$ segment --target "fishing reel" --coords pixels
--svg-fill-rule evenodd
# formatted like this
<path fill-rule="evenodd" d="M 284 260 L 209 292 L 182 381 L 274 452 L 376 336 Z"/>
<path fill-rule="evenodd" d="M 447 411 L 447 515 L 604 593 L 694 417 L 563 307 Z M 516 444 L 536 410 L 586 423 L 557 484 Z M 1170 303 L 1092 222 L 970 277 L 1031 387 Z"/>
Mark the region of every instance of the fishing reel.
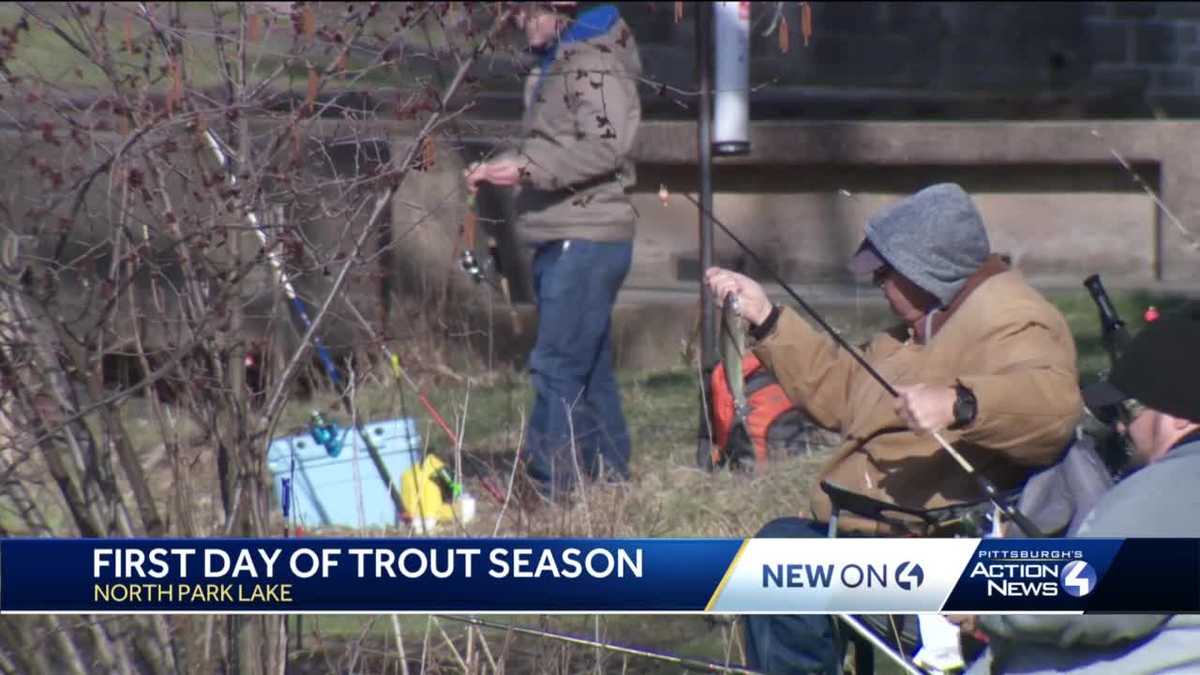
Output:
<path fill-rule="evenodd" d="M 476 197 L 473 193 L 468 195 L 466 205 L 467 211 L 463 221 L 460 233 L 461 239 L 461 253 L 459 257 L 459 267 L 478 285 L 486 280 L 484 272 L 474 253 L 476 233 L 478 226 L 478 216 L 476 210 Z"/>
<path fill-rule="evenodd" d="M 464 249 L 459 258 L 459 267 L 477 284 L 482 284 L 485 280 L 484 273 L 479 263 L 470 249 Z"/>
<path fill-rule="evenodd" d="M 463 486 L 460 482 L 456 481 L 447 469 L 443 465 L 437 469 L 433 475 L 434 480 L 443 492 L 443 496 L 448 502 L 459 498 L 463 493 Z"/>
<path fill-rule="evenodd" d="M 309 430 L 314 442 L 324 448 L 330 457 L 338 457 L 342 449 L 342 439 L 335 425 L 327 421 L 319 411 L 313 410 L 310 417 Z"/>
<path fill-rule="evenodd" d="M 464 248 L 459 257 L 459 267 L 465 273 L 477 284 L 486 283 L 494 288 L 499 288 L 497 278 L 500 284 L 504 284 L 503 270 L 500 264 L 500 255 L 499 246 L 494 238 L 489 238 L 487 258 L 481 262 L 470 248 Z"/>
<path fill-rule="evenodd" d="M 498 243 L 493 236 L 488 237 L 485 259 L 481 261 L 475 255 L 477 233 L 479 226 L 476 197 L 473 193 L 467 196 L 467 212 L 462 223 L 459 246 L 461 250 L 458 259 L 459 268 L 477 284 L 487 283 L 494 288 L 500 288 L 504 283 L 504 274 L 501 265 L 501 257 Z"/>

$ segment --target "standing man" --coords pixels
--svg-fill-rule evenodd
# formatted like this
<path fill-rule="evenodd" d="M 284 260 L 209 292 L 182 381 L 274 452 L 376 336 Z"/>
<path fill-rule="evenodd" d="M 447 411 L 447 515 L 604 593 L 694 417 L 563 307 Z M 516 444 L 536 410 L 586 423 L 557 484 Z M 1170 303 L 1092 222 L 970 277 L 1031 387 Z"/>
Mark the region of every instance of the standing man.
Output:
<path fill-rule="evenodd" d="M 482 182 L 516 187 L 515 224 L 522 241 L 534 248 L 533 279 L 539 315 L 537 338 L 530 362 L 535 398 L 526 439 L 527 470 L 544 495 L 556 500 L 572 489 L 578 475 L 624 481 L 629 475 L 630 442 L 613 365 L 611 317 L 617 293 L 630 267 L 636 215 L 625 189 L 635 182 L 634 168 L 628 157 L 642 116 L 636 85 L 642 67 L 632 34 L 614 6 L 604 5 L 577 13 L 577 2 L 521 3 L 513 15 L 539 61 L 526 80 L 521 137 L 516 148 L 468 170 L 467 183 L 472 191 Z"/>

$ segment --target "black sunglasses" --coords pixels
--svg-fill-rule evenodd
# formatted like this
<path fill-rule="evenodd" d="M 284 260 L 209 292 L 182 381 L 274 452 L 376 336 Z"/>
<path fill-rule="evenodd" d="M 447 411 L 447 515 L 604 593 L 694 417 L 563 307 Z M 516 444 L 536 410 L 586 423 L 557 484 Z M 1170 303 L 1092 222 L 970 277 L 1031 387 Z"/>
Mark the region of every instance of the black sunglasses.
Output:
<path fill-rule="evenodd" d="M 1102 423 L 1110 426 L 1119 421 L 1127 427 L 1138 417 L 1146 411 L 1147 407 L 1136 399 L 1128 398 L 1117 403 L 1101 407 L 1092 411 L 1093 415 Z"/>
<path fill-rule="evenodd" d="M 881 287 L 890 275 L 892 271 L 891 265 L 884 264 L 875 270 L 872 274 L 872 282 L 874 286 Z"/>
<path fill-rule="evenodd" d="M 1122 401 L 1118 404 L 1118 412 L 1121 422 L 1127 426 L 1131 424 L 1135 419 L 1146 411 L 1147 407 L 1139 401 L 1133 398 L 1129 398 Z"/>

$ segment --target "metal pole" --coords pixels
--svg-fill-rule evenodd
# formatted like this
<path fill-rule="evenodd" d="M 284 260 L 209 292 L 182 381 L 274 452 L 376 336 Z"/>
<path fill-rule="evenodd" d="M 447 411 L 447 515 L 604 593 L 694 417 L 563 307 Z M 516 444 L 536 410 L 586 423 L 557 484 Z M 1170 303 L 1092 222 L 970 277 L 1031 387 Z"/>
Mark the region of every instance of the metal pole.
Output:
<path fill-rule="evenodd" d="M 711 216 L 712 197 L 711 156 L 712 93 L 711 82 L 712 2 L 702 2 L 692 5 L 695 9 L 695 60 L 699 90 L 699 102 L 697 124 L 698 193 L 702 203 L 709 207 L 700 209 L 698 222 L 699 256 L 701 375 L 696 458 L 701 467 L 712 467 L 712 449 L 716 441 L 712 437 L 708 403 L 708 386 L 717 361 L 715 346 L 716 338 L 715 311 L 710 291 L 703 278 L 706 270 L 713 265 L 713 226 Z"/>
<path fill-rule="evenodd" d="M 837 617 L 845 623 L 853 630 L 868 641 L 872 646 L 885 654 L 909 675 L 926 675 L 924 671 L 915 666 L 903 653 L 901 645 L 894 649 L 856 617 L 846 614 L 838 614 Z"/>
<path fill-rule="evenodd" d="M 696 10 L 695 27 L 696 57 L 699 85 L 699 101 L 697 135 L 699 179 L 699 193 L 702 205 L 699 217 L 701 311 L 702 315 L 701 334 L 702 365 L 707 375 L 715 366 L 717 358 L 715 352 L 715 312 L 709 289 L 703 281 L 703 272 L 713 265 L 713 225 L 710 215 L 712 210 L 711 141 L 712 107 L 711 74 L 712 30 L 712 2 L 702 2 L 695 5 Z"/>
<path fill-rule="evenodd" d="M 712 3 L 712 30 L 715 62 L 714 73 L 714 99 L 712 139 L 713 151 L 716 155 L 742 155 L 750 153 L 750 116 L 749 93 L 750 52 L 749 47 L 750 21 L 750 2 L 744 0 L 735 2 L 725 1 Z"/>

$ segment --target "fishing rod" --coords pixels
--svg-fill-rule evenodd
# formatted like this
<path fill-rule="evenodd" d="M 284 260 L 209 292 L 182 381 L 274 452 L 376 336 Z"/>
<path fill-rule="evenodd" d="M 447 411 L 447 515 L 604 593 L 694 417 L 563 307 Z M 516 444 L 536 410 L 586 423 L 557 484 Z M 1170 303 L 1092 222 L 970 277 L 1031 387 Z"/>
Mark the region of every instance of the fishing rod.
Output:
<path fill-rule="evenodd" d="M 364 442 L 369 455 L 381 479 L 388 488 L 389 494 L 397 511 L 403 511 L 401 495 L 381 454 L 381 449 L 355 414 L 353 402 L 350 398 L 349 390 L 343 386 L 343 379 L 322 339 L 315 331 L 304 302 L 297 293 L 287 273 L 283 268 L 278 252 L 272 247 L 265 228 L 253 210 L 245 209 L 246 217 L 261 242 L 262 249 L 272 267 L 277 281 L 287 297 L 295 315 L 303 326 L 306 334 L 311 333 L 311 341 L 345 411 L 352 419 L 353 427 Z M 222 143 L 211 129 L 205 129 L 204 137 L 217 162 L 225 169 L 231 186 L 237 184 L 236 172 L 232 170 L 232 160 L 222 147 Z M 331 436 L 328 443 L 321 443 L 331 455 L 340 451 L 340 440 Z M 324 427 L 318 415 L 313 415 L 318 427 Z"/>
<path fill-rule="evenodd" d="M 899 397 L 899 392 L 852 346 L 834 329 L 769 265 L 708 209 L 689 194 L 683 193 L 684 197 L 694 205 L 728 236 L 795 301 L 820 325 L 831 338 L 851 356 L 893 397 Z M 931 430 L 931 435 L 976 483 L 994 506 L 1023 530 L 1027 536 L 1038 538 L 1046 536 L 1033 522 L 1013 505 L 1006 503 L 994 483 L 975 469 L 973 465 L 942 436 L 939 430 Z"/>
<path fill-rule="evenodd" d="M 354 427 L 364 442 L 373 463 L 381 479 L 388 487 L 390 496 L 397 511 L 403 511 L 401 496 L 381 455 L 380 449 L 354 414 L 354 407 L 348 392 L 342 385 L 343 380 L 326 347 L 314 328 L 314 324 L 283 265 L 279 254 L 270 244 L 270 240 L 264 226 L 253 209 L 245 208 L 245 217 L 260 240 L 263 252 L 270 264 L 277 282 L 287 297 L 294 313 L 311 339 L 327 376 L 338 391 L 341 402 L 354 423 Z M 222 167 L 231 186 L 237 186 L 237 172 L 233 169 L 232 154 L 211 128 L 205 128 L 203 137 L 216 162 Z M 149 23 L 162 49 L 170 55 L 171 50 L 166 38 L 145 3 L 141 2 L 138 6 L 143 18 Z M 335 448 L 330 438 L 330 444 L 325 447 L 332 454 L 336 454 L 340 447 Z"/>
<path fill-rule="evenodd" d="M 1117 163 L 1128 173 L 1131 179 L 1153 202 L 1158 209 L 1162 211 L 1177 230 L 1182 239 L 1186 242 L 1193 251 L 1200 250 L 1200 239 L 1186 227 L 1180 219 L 1167 205 L 1158 193 L 1136 170 L 1132 164 L 1127 158 L 1108 142 L 1098 129 L 1092 128 L 1089 134 L 1104 144 Z"/>
<path fill-rule="evenodd" d="M 479 224 L 479 206 L 476 192 L 468 192 L 465 201 L 465 212 L 462 220 L 454 257 L 460 270 L 479 287 L 486 286 L 500 292 L 508 308 L 509 317 L 514 334 L 519 335 L 523 332 L 519 316 L 513 301 L 511 286 L 502 266 L 499 246 L 494 235 L 487 232 L 487 251 L 485 262 L 481 263 L 475 254 Z M 451 118 L 448 122 L 461 154 L 465 149 L 464 134 L 457 118 Z M 494 326 L 492 320 L 492 310 L 493 294 L 487 293 L 489 324 L 488 332 L 489 346 L 489 367 L 491 366 L 492 344 L 494 337 Z M 439 60 L 434 58 L 432 65 L 434 76 L 438 84 L 444 88 L 445 80 Z M 422 22 L 422 27 L 430 53 L 436 52 L 428 26 Z M 480 161 L 484 161 L 496 151 L 493 147 Z"/>
<path fill-rule="evenodd" d="M 347 303 L 347 307 L 368 334 L 371 340 L 378 343 L 387 357 L 395 380 L 399 383 L 407 384 L 416 393 L 418 400 L 447 436 L 454 447 L 460 447 L 460 437 L 452 430 L 450 426 L 429 400 L 425 393 L 403 368 L 399 355 L 392 351 L 383 340 L 378 337 L 366 319 L 352 303 Z M 499 504 L 503 504 L 505 500 L 503 494 L 488 476 L 480 476 L 480 483 L 485 490 Z"/>
<path fill-rule="evenodd" d="M 521 634 L 545 638 L 637 656 L 671 663 L 684 668 L 709 672 L 719 672 L 757 675 L 759 671 L 697 659 L 682 657 L 641 648 L 623 646 L 592 639 L 550 631 L 489 621 L 472 616 L 436 615 L 441 618 L 474 626 L 514 632 Z"/>
<path fill-rule="evenodd" d="M 712 672 L 739 673 L 753 675 L 761 672 L 751 669 L 673 655 L 641 648 L 624 646 L 557 632 L 489 621 L 472 616 L 436 615 L 441 618 L 470 625 L 508 631 L 538 637 L 550 639 L 668 662 L 687 668 Z M 902 656 L 894 653 L 890 645 L 854 617 L 847 615 L 839 615 L 851 628 L 874 646 L 893 658 L 908 675 L 923 675 L 923 672 Z"/>
<path fill-rule="evenodd" d="M 354 428 L 363 440 L 373 463 L 381 479 L 387 486 L 395 508 L 399 511 L 403 510 L 400 492 L 381 456 L 380 449 L 354 413 L 354 406 L 347 389 L 341 386 L 342 378 L 322 341 L 315 331 L 315 326 L 282 265 L 279 254 L 270 245 L 266 230 L 253 209 L 245 208 L 246 218 L 260 239 L 262 249 L 273 269 L 276 279 L 288 297 L 294 312 L 305 328 L 305 335 L 310 335 L 327 375 L 339 393 L 339 399 L 354 422 Z M 511 10 L 505 10 L 492 29 L 460 66 L 455 78 L 443 96 L 442 105 L 426 123 L 419 138 L 431 130 L 444 109 L 444 102 L 462 82 L 469 68 L 504 24 Z M 232 160 L 223 143 L 210 128 L 206 128 L 203 135 L 218 164 L 222 166 L 231 185 L 237 185 L 236 172 L 231 170 Z M 142 16 L 150 25 L 160 46 L 170 55 L 171 50 L 166 38 L 144 2 L 139 2 L 138 7 Z M 377 203 L 368 225 L 368 230 L 376 220 L 383 204 L 390 201 L 400 185 L 397 180 Z"/>

